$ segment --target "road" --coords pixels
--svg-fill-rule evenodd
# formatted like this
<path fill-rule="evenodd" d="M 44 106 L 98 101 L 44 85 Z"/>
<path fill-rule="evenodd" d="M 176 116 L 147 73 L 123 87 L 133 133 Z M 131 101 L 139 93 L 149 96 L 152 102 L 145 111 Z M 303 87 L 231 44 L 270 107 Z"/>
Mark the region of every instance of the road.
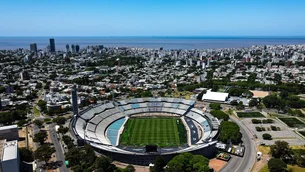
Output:
<path fill-rule="evenodd" d="M 61 145 L 58 140 L 56 135 L 55 127 L 54 129 L 54 124 L 51 124 L 49 127 L 50 135 L 52 142 L 56 151 L 55 153 L 57 161 L 62 161 L 63 164 L 62 164 L 60 168 L 59 166 L 60 172 L 69 172 L 69 171 L 66 167 L 65 163 L 65 159 L 62 149 Z M 53 134 L 54 132 L 55 134 Z"/>
<path fill-rule="evenodd" d="M 221 171 L 222 172 L 228 172 L 226 171 L 235 172 L 250 172 L 255 162 L 256 154 L 256 145 L 253 139 L 253 136 L 247 128 L 238 120 L 232 117 L 230 117 L 233 122 L 237 123 L 240 127 L 240 132 L 241 132 L 243 136 L 242 140 L 245 147 L 245 152 L 243 157 L 232 156 L 232 158 L 229 162 Z"/>

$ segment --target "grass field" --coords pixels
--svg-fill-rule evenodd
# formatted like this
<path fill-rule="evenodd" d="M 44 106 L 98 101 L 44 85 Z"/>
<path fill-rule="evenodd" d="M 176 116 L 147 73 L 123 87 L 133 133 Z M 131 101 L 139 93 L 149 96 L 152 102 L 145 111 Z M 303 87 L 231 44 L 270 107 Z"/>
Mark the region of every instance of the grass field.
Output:
<path fill-rule="evenodd" d="M 157 117 L 159 118 L 154 117 L 150 118 L 130 118 L 125 125 L 125 127 L 120 139 L 120 144 L 124 146 L 138 146 L 153 145 L 157 145 L 161 147 L 174 147 L 183 145 L 187 142 L 186 138 L 186 131 L 185 127 L 179 118 Z"/>
<path fill-rule="evenodd" d="M 238 117 L 243 118 L 264 118 L 265 116 L 259 112 L 237 112 Z"/>
<path fill-rule="evenodd" d="M 34 115 L 35 117 L 39 117 L 40 116 L 40 112 L 39 111 L 36 107 L 35 105 L 33 108 Z"/>
<path fill-rule="evenodd" d="M 296 118 L 277 118 L 279 119 L 289 126 L 289 127 L 296 128 L 305 128 L 305 123 L 301 121 Z"/>
<path fill-rule="evenodd" d="M 287 171 L 296 172 L 304 172 L 305 168 L 304 168 L 297 166 L 287 165 Z M 270 172 L 268 168 L 268 167 L 267 163 L 263 168 L 258 171 L 260 172 Z"/>

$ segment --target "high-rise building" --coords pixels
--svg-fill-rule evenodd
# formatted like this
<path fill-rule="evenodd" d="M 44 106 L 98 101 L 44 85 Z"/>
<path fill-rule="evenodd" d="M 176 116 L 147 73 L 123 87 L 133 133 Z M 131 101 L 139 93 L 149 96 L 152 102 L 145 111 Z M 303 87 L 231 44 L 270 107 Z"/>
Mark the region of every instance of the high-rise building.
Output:
<path fill-rule="evenodd" d="M 76 85 L 74 85 L 72 91 L 72 101 L 73 111 L 73 115 L 76 116 L 78 115 L 78 103 L 77 90 Z"/>
<path fill-rule="evenodd" d="M 35 43 L 31 44 L 30 45 L 30 51 L 33 52 L 37 52 L 37 44 Z"/>
<path fill-rule="evenodd" d="M 75 53 L 75 48 L 74 44 L 71 45 L 72 53 Z"/>
<path fill-rule="evenodd" d="M 52 37 L 52 39 L 50 39 L 50 52 L 55 52 L 55 41 Z"/>
<path fill-rule="evenodd" d="M 76 53 L 78 53 L 80 49 L 80 46 L 77 44 L 75 47 Z"/>
<path fill-rule="evenodd" d="M 0 162 L 0 170 L 3 172 L 18 172 L 20 171 L 19 166 L 20 168 L 20 157 L 18 147 L 18 140 L 14 140 L 10 141 L 3 139 L 5 140 L 0 140 L 0 149 L 1 153 Z"/>
<path fill-rule="evenodd" d="M 66 47 L 66 51 L 69 52 L 70 50 L 69 44 L 67 44 Z"/>
<path fill-rule="evenodd" d="M 2 106 L 1 97 L 0 100 L 0 112 L 2 110 Z"/>
<path fill-rule="evenodd" d="M 30 75 L 28 71 L 24 71 L 20 72 L 20 78 L 22 81 L 25 80 L 30 80 Z"/>

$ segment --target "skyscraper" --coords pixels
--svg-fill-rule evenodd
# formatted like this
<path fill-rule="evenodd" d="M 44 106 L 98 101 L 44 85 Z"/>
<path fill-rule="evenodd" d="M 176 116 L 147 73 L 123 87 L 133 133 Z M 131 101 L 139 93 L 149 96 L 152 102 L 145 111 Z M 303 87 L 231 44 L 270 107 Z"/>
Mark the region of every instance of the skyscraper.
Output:
<path fill-rule="evenodd" d="M 52 37 L 52 39 L 50 39 L 50 52 L 55 52 L 55 41 Z"/>
<path fill-rule="evenodd" d="M 72 53 L 75 53 L 75 48 L 74 44 L 71 45 Z"/>
<path fill-rule="evenodd" d="M 76 52 L 77 53 L 78 53 L 80 49 L 80 46 L 78 44 L 75 46 Z"/>
<path fill-rule="evenodd" d="M 78 115 L 78 105 L 77 90 L 76 85 L 74 85 L 72 91 L 72 101 L 73 111 L 73 115 L 76 116 Z"/>
<path fill-rule="evenodd" d="M 37 44 L 35 43 L 31 44 L 30 45 L 30 51 L 33 52 L 37 52 Z"/>
<path fill-rule="evenodd" d="M 69 52 L 70 50 L 69 44 L 67 44 L 66 47 L 66 51 Z"/>

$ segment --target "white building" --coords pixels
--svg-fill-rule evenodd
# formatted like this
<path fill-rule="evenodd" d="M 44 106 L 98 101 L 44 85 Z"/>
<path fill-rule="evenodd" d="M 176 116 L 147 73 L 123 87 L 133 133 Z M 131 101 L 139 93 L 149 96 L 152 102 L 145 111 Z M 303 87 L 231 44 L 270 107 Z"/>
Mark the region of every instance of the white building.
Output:
<path fill-rule="evenodd" d="M 224 102 L 228 99 L 229 93 L 213 92 L 210 90 L 209 89 L 206 93 L 206 94 L 203 95 L 202 98 L 203 101 L 211 101 L 220 102 Z"/>

